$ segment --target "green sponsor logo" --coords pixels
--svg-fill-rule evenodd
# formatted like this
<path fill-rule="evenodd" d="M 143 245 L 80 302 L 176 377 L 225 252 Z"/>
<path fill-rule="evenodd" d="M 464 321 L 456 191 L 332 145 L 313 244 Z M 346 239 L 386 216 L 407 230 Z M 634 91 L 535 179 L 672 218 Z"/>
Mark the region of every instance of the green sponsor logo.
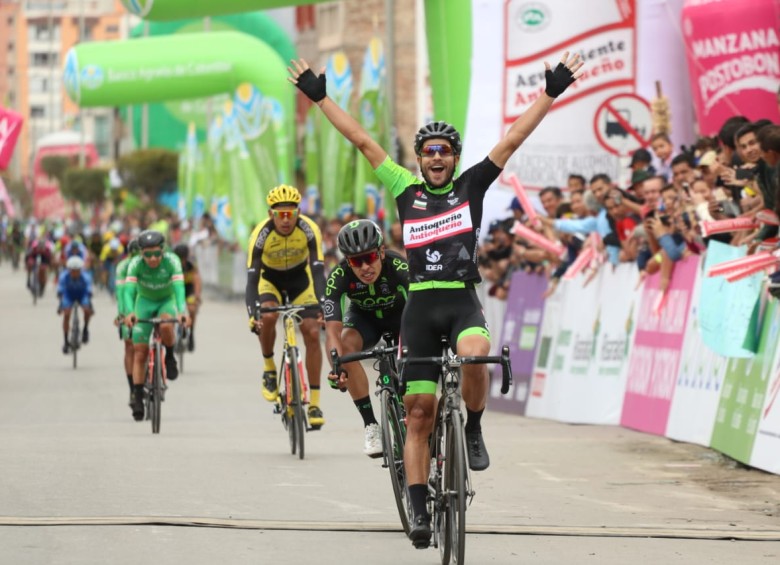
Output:
<path fill-rule="evenodd" d="M 540 31 L 546 27 L 550 21 L 550 16 L 548 8 L 544 4 L 537 2 L 532 2 L 521 6 L 518 12 L 518 24 L 524 31 L 535 32 Z"/>

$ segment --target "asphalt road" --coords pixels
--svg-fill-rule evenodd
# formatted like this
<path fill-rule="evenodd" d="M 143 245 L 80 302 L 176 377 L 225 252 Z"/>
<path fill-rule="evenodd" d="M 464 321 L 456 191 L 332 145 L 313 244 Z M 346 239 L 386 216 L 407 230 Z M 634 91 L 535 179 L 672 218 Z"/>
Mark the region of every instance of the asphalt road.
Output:
<path fill-rule="evenodd" d="M 185 373 L 170 388 L 164 405 L 161 435 L 153 436 L 148 422 L 134 423 L 127 405 L 128 393 L 121 362 L 122 348 L 111 322 L 115 305 L 105 296 L 97 296 L 91 343 L 82 350 L 76 371 L 61 350 L 61 332 L 52 287 L 35 307 L 19 273 L 12 273 L 6 262 L 0 271 L 0 564 L 129 564 L 298 563 L 437 564 L 437 550 L 415 551 L 401 532 L 386 469 L 362 454 L 362 423 L 348 396 L 326 389 L 322 393 L 326 424 L 322 431 L 307 434 L 305 461 L 290 455 L 285 431 L 260 394 L 261 359 L 256 338 L 248 332 L 242 303 L 206 301 L 197 327 L 197 351 L 186 359 Z M 613 427 L 576 426 L 488 412 L 483 425 L 492 463 L 487 471 L 473 475 L 476 496 L 468 512 L 467 562 L 492 564 L 775 563 L 780 559 L 780 477 L 735 465 L 709 450 Z"/>

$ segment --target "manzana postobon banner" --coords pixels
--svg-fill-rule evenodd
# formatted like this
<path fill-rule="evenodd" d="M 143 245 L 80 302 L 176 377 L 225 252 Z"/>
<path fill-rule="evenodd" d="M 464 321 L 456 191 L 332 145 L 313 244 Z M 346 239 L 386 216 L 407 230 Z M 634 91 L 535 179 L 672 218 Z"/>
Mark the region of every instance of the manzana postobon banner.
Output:
<path fill-rule="evenodd" d="M 218 15 L 245 12 L 290 6 L 313 4 L 329 0 L 184 0 L 120 0 L 125 8 L 131 13 L 144 19 L 155 21 L 177 20 L 184 18 L 199 18 Z"/>
<path fill-rule="evenodd" d="M 777 91 L 780 80 L 780 3 L 776 0 L 724 0 L 709 3 L 695 2 L 688 0 L 682 11 L 682 28 L 687 49 L 691 86 L 698 124 L 702 134 L 711 135 L 718 132 L 725 120 L 734 115 L 744 115 L 753 120 L 766 118 L 775 122 L 779 119 L 777 99 Z"/>
<path fill-rule="evenodd" d="M 243 83 L 254 84 L 262 93 L 279 102 L 284 125 L 280 132 L 285 138 L 276 142 L 291 144 L 293 139 L 294 91 L 286 80 L 287 75 L 286 64 L 273 49 L 263 42 L 245 34 L 227 31 L 208 33 L 208 40 L 201 34 L 187 34 L 102 43 L 98 42 L 79 44 L 67 53 L 64 74 L 65 87 L 69 97 L 81 107 L 114 106 L 204 97 L 222 93 L 232 93 Z M 284 179 L 292 178 L 293 159 L 290 153 L 283 171 Z"/>

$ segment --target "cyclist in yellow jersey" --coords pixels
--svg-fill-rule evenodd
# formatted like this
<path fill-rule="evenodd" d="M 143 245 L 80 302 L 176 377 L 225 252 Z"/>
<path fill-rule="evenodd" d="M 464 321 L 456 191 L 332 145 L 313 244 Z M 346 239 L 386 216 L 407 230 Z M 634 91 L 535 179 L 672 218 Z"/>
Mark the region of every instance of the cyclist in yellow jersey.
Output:
<path fill-rule="evenodd" d="M 258 335 L 264 359 L 263 397 L 272 403 L 278 396 L 277 369 L 273 358 L 278 313 L 265 313 L 259 321 L 254 319 L 256 306 L 270 307 L 283 303 L 282 292 L 286 293 L 293 304 L 321 303 L 324 299 L 325 282 L 321 232 L 315 222 L 299 213 L 300 193 L 296 188 L 281 184 L 268 193 L 269 219 L 257 225 L 250 236 L 247 261 L 248 273 L 245 297 L 250 329 Z M 306 349 L 305 361 L 311 394 L 308 416 L 310 425 L 319 429 L 325 422 L 319 403 L 322 356 L 319 333 L 322 323 L 322 313 L 307 311 L 300 313 L 302 320 L 300 327 Z"/>

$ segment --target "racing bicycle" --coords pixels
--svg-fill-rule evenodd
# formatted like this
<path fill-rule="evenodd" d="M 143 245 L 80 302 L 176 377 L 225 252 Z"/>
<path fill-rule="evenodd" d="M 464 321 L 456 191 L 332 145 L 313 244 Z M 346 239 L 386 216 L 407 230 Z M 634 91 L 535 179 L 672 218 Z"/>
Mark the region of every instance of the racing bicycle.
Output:
<path fill-rule="evenodd" d="M 305 432 L 316 429 L 308 426 L 308 421 L 304 407 L 308 402 L 308 389 L 304 375 L 303 365 L 297 344 L 296 323 L 301 321 L 299 313 L 305 311 L 320 310 L 320 305 L 316 303 L 298 305 L 290 303 L 288 296 L 284 292 L 284 304 L 276 306 L 266 307 L 257 306 L 255 319 L 260 319 L 263 313 L 269 313 L 276 312 L 280 313 L 283 321 L 285 337 L 281 365 L 281 374 L 279 395 L 274 405 L 274 412 L 281 415 L 282 424 L 288 433 L 291 452 L 294 456 L 297 452 L 299 459 L 304 459 L 304 436 Z"/>
<path fill-rule="evenodd" d="M 369 350 L 338 356 L 335 349 L 331 350 L 331 356 L 333 371 L 337 375 L 344 371 L 341 365 L 355 361 L 375 359 L 374 368 L 378 373 L 376 394 L 380 400 L 381 422 L 383 453 L 383 467 L 389 469 L 392 487 L 400 519 L 405 533 L 409 533 L 412 514 L 404 465 L 403 456 L 406 434 L 406 414 L 402 399 L 403 389 L 396 365 L 397 349 L 392 334 L 383 334 L 384 344 L 378 344 Z"/>
<path fill-rule="evenodd" d="M 452 563 L 463 564 L 465 557 L 466 509 L 474 496 L 467 460 L 463 415 L 461 409 L 461 369 L 463 365 L 496 363 L 502 366 L 502 380 L 501 393 L 506 395 L 512 382 L 509 348 L 505 345 L 500 356 L 459 356 L 451 353 L 446 338 L 442 338 L 442 355 L 435 357 L 421 357 L 409 358 L 407 348 L 401 348 L 401 375 L 408 365 L 432 364 L 441 366 L 441 391 L 430 444 L 430 473 L 428 483 L 428 509 L 432 518 L 433 545 L 440 550 L 441 563 L 445 565 Z"/>
<path fill-rule="evenodd" d="M 159 434 L 161 423 L 161 404 L 165 399 L 165 392 L 167 388 L 167 381 L 164 357 L 164 350 L 160 330 L 161 324 L 177 323 L 177 319 L 155 317 L 147 319 L 138 319 L 136 323 L 143 323 L 152 324 L 153 328 L 149 340 L 149 350 L 147 367 L 145 375 L 145 387 L 146 419 L 151 420 L 153 434 Z"/>

